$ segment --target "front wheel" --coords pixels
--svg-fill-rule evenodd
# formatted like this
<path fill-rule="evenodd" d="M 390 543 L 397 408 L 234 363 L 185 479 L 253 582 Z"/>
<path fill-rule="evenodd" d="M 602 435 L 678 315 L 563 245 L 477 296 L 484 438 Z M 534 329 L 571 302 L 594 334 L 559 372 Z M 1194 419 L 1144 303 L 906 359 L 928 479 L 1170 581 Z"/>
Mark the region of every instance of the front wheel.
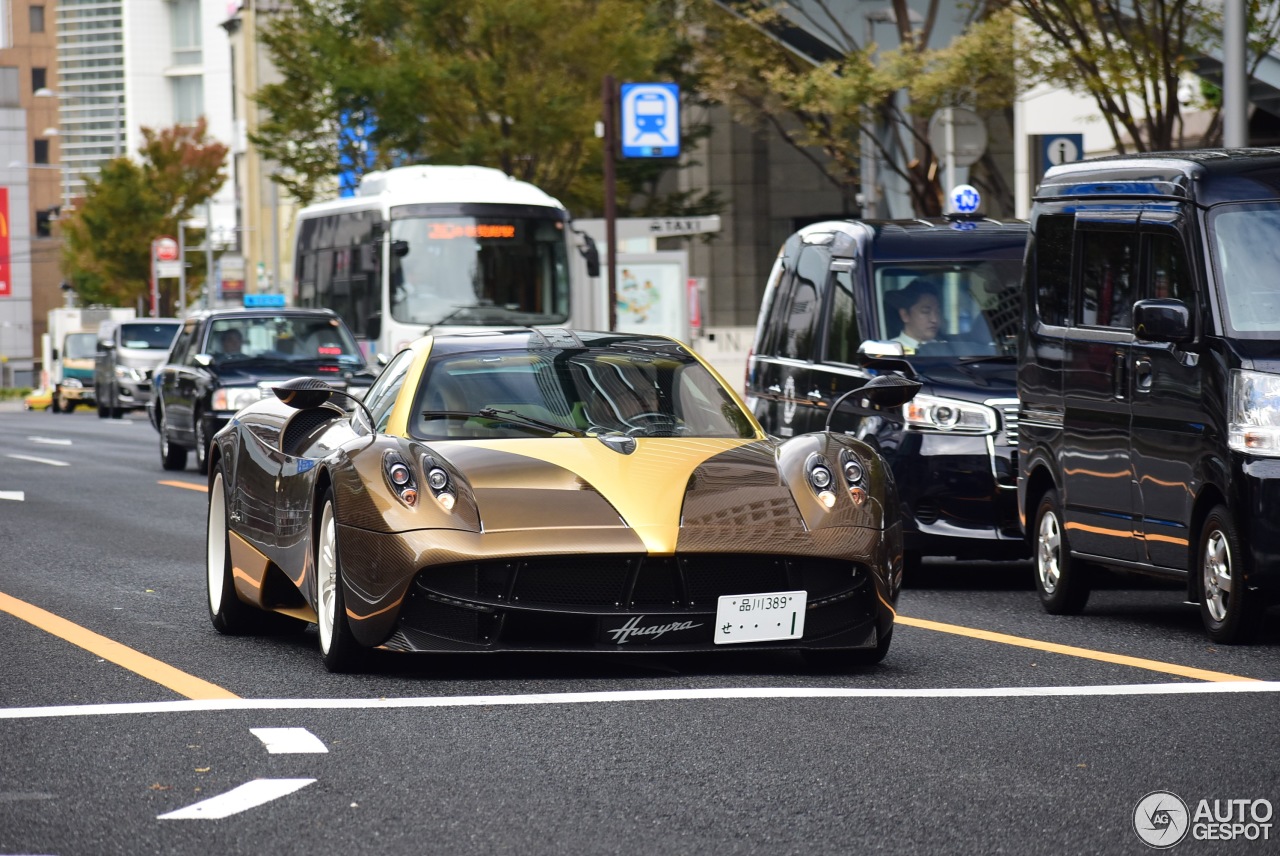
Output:
<path fill-rule="evenodd" d="M 1202 619 L 1207 633 L 1213 641 L 1225 644 L 1237 644 L 1251 641 L 1260 623 L 1262 602 L 1258 592 L 1249 590 L 1246 581 L 1246 558 L 1228 508 L 1218 505 L 1210 511 L 1201 530 L 1198 546 L 1197 572 L 1200 583 L 1200 606 Z"/>
<path fill-rule="evenodd" d="M 162 468 L 167 471 L 179 471 L 185 468 L 187 460 L 187 449 L 169 442 L 167 427 L 167 421 L 162 410 L 159 419 L 160 453 Z"/>
<path fill-rule="evenodd" d="M 330 672 L 351 672 L 358 668 L 363 658 L 363 650 L 352 634 L 347 618 L 339 554 L 334 495 L 331 487 L 324 498 L 320 520 L 314 535 L 317 594 L 316 607 L 320 645 L 324 664 Z"/>
<path fill-rule="evenodd" d="M 1090 594 L 1092 583 L 1087 566 L 1071 556 L 1062 514 L 1061 503 L 1056 490 L 1050 490 L 1040 500 L 1035 517 L 1035 538 L 1034 555 L 1037 589 L 1043 609 L 1052 615 L 1073 615 L 1082 612 Z"/>

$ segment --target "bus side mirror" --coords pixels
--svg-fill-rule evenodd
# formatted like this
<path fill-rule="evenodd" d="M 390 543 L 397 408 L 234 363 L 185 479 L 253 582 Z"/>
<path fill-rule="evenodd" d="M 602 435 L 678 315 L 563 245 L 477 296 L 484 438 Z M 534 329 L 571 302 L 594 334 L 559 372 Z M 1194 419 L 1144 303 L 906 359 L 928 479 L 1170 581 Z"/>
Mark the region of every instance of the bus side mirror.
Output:
<path fill-rule="evenodd" d="M 398 258 L 402 258 L 408 255 L 409 251 L 409 244 L 407 240 L 400 239 L 392 241 L 391 246 L 391 251 L 392 255 Z"/>
<path fill-rule="evenodd" d="M 586 262 L 588 276 L 594 278 L 600 276 L 601 270 L 601 266 L 600 257 L 597 245 L 591 236 L 584 233 L 578 232 L 583 238 L 585 243 L 579 250 Z"/>
<path fill-rule="evenodd" d="M 365 324 L 365 335 L 371 341 L 375 342 L 379 339 L 381 332 L 381 312 L 376 312 L 367 317 Z"/>

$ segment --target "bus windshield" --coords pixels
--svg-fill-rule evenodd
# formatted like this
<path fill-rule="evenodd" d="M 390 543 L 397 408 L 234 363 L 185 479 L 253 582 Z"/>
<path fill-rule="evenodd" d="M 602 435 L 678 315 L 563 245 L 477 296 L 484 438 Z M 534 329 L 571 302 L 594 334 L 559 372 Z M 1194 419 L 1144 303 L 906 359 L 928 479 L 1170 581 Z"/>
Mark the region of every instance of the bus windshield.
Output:
<path fill-rule="evenodd" d="M 569 316 L 569 276 L 564 221 L 554 217 L 486 216 L 419 216 L 394 218 L 391 223 L 390 307 L 392 319 L 403 324 L 478 326 L 511 325 L 537 325 L 565 323 Z"/>

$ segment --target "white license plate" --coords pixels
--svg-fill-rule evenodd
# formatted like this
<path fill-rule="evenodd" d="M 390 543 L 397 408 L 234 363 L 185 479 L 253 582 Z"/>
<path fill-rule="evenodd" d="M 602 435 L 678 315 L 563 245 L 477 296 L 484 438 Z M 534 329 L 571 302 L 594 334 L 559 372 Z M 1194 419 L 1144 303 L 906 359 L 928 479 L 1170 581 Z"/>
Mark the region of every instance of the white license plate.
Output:
<path fill-rule="evenodd" d="M 715 628 L 715 644 L 724 644 L 795 639 L 802 638 L 807 600 L 807 591 L 790 591 L 721 596 L 718 600 Z"/>

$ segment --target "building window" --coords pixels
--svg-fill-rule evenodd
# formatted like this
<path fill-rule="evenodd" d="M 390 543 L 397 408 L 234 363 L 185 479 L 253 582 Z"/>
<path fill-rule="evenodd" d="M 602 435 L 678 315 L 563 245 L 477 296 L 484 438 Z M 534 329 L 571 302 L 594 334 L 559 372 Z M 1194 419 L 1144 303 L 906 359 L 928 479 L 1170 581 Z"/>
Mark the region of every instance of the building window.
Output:
<path fill-rule="evenodd" d="M 36 92 L 47 87 L 47 69 L 42 67 L 34 67 L 31 69 L 32 79 L 32 91 Z"/>
<path fill-rule="evenodd" d="M 203 98 L 202 77 L 198 75 L 188 75 L 172 78 L 174 114 L 174 121 L 179 124 L 191 124 L 196 122 L 203 113 Z"/>
<path fill-rule="evenodd" d="M 201 0 L 174 0 L 172 7 L 172 46 L 173 64 L 178 66 L 200 64 L 202 60 L 201 15 Z"/>
<path fill-rule="evenodd" d="M 48 139 L 37 139 L 33 141 L 33 162 L 36 164 L 49 164 L 49 150 L 50 148 Z"/>
<path fill-rule="evenodd" d="M 31 33 L 41 33 L 45 32 L 45 5 L 33 5 L 29 7 L 29 21 Z"/>

